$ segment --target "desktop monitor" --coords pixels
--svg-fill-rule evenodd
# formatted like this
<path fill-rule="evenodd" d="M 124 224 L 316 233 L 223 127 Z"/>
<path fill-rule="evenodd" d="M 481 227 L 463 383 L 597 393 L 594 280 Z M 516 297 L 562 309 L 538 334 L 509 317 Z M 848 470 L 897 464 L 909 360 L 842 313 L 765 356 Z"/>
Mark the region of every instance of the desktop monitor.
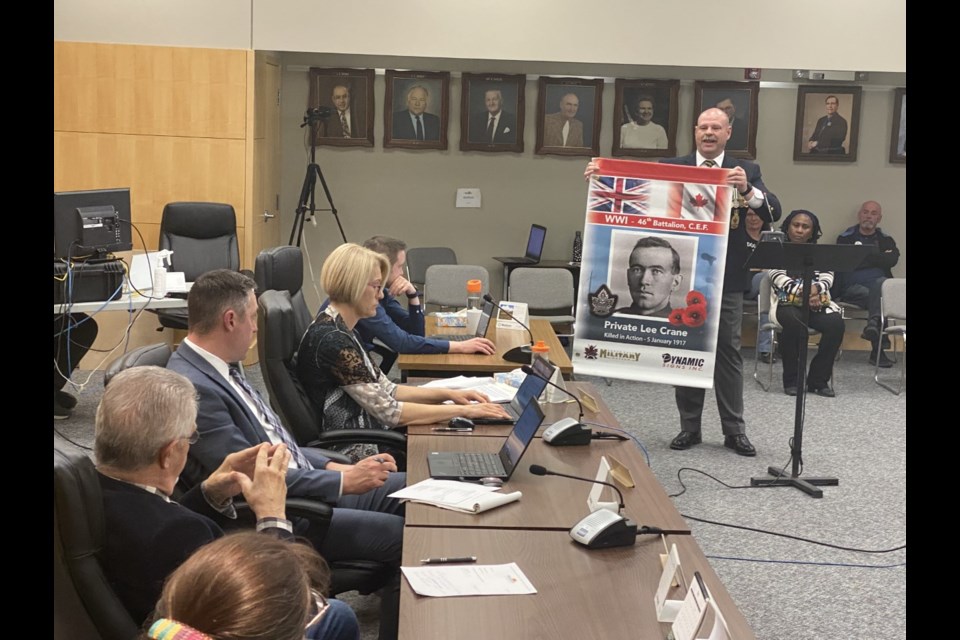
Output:
<path fill-rule="evenodd" d="M 130 192 L 129 188 L 117 188 L 84 191 L 54 192 L 54 259 L 75 260 L 89 258 L 104 258 L 108 253 L 132 250 Z"/>

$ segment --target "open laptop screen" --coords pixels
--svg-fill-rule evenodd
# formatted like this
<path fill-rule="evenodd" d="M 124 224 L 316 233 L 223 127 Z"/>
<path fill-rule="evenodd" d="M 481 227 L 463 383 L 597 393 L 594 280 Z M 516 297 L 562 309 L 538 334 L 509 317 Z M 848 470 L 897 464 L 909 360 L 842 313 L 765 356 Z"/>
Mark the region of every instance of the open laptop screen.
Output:
<path fill-rule="evenodd" d="M 508 478 L 511 476 L 516 465 L 535 435 L 544 418 L 544 415 L 537 401 L 533 398 L 526 406 L 516 422 L 512 431 L 499 452 L 499 456 Z"/>
<path fill-rule="evenodd" d="M 540 225 L 532 224 L 530 232 L 525 257 L 539 262 L 541 257 L 545 240 L 546 228 Z"/>

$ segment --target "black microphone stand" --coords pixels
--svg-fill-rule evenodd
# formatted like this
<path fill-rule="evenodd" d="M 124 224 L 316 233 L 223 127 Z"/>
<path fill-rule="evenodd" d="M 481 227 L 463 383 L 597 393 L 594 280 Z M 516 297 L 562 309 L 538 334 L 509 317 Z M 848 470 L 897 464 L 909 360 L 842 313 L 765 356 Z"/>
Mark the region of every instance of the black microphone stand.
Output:
<path fill-rule="evenodd" d="M 289 245 L 301 246 L 304 222 L 307 217 L 306 213 L 309 209 L 309 217 L 311 221 L 317 210 L 315 203 L 315 194 L 316 184 L 318 177 L 330 207 L 329 209 L 318 209 L 322 211 L 330 211 L 336 220 L 343 242 L 347 240 L 328 186 L 321 169 L 316 160 L 316 144 L 317 126 L 321 120 L 330 116 L 329 108 L 322 107 L 307 110 L 304 120 L 300 127 L 310 126 L 311 157 L 302 186 L 289 241 Z"/>

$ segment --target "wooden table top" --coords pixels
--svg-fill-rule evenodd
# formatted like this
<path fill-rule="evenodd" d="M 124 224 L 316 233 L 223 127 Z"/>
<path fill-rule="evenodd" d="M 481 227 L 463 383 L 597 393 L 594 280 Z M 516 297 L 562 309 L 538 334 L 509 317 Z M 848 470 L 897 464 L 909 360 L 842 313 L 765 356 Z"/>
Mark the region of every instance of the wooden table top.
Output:
<path fill-rule="evenodd" d="M 500 425 L 476 425 L 474 432 L 470 433 L 446 432 L 433 432 L 434 428 L 445 426 L 445 424 L 411 426 L 407 428 L 407 436 L 416 436 L 429 435 L 453 437 L 506 437 L 511 432 L 513 425 L 506 424 Z M 599 411 L 594 413 L 584 406 L 584 420 L 619 428 L 617 420 L 601 397 L 597 389 L 592 383 L 583 382 L 565 381 L 566 389 L 577 395 L 582 391 L 590 394 L 597 402 Z M 567 417 L 577 418 L 579 414 L 579 408 L 573 400 L 560 403 L 549 403 L 541 402 L 541 408 L 544 412 L 545 416 L 543 423 L 537 432 L 538 437 L 544 430 L 559 419 Z M 601 429 L 593 426 L 596 431 Z"/>
<path fill-rule="evenodd" d="M 549 445 L 539 438 L 534 438 L 510 480 L 501 488 L 503 492 L 521 491 L 523 496 L 520 500 L 481 514 L 466 514 L 421 504 L 408 503 L 406 509 L 406 526 L 424 526 L 567 530 L 589 513 L 586 501 L 593 484 L 564 478 L 535 476 L 528 471 L 531 464 L 539 464 L 552 471 L 588 478 L 596 477 L 601 455 L 613 456 L 630 470 L 637 487 L 622 489 L 626 507 L 624 514 L 639 525 L 655 526 L 672 533 L 689 533 L 690 529 L 647 465 L 644 457 L 632 441 L 593 441 L 590 445 L 558 447 Z M 437 434 L 408 438 L 407 484 L 413 484 L 429 477 L 427 457 L 431 451 L 497 452 L 503 444 L 503 438 L 489 437 L 448 437 Z"/>
<path fill-rule="evenodd" d="M 538 591 L 532 595 L 489 596 L 436 598 L 416 596 L 405 579 L 401 580 L 400 639 L 439 638 L 517 640 L 554 640 L 562 637 L 583 640 L 604 640 L 626 638 L 655 639 L 666 637 L 671 625 L 656 622 L 654 598 L 661 572 L 660 554 L 665 552 L 664 540 L 659 536 L 640 536 L 635 546 L 592 551 L 573 542 L 566 531 L 523 531 L 406 527 L 404 535 L 403 566 L 419 566 L 423 557 L 476 555 L 480 564 L 516 563 Z M 732 637 L 740 640 L 756 638 L 748 624 L 691 536 L 666 536 L 666 544 L 676 543 L 686 580 L 692 580 L 694 570 L 699 570 L 710 594 L 720 606 Z M 681 599 L 679 589 L 670 599 Z M 704 623 L 712 623 L 712 612 Z"/>
<path fill-rule="evenodd" d="M 397 365 L 403 375 L 427 371 L 453 375 L 461 373 L 468 374 L 488 374 L 513 370 L 523 365 L 504 360 L 501 355 L 515 347 L 529 344 L 529 336 L 525 331 L 513 329 L 497 329 L 495 320 L 491 320 L 491 326 L 487 334 L 497 347 L 495 355 L 467 354 L 400 354 L 397 360 Z M 550 349 L 549 355 L 552 363 L 559 368 L 564 377 L 573 374 L 572 363 L 548 321 L 535 319 L 530 322 L 531 331 L 535 340 L 543 340 Z M 435 316 L 426 316 L 426 335 L 430 336 L 436 333 L 454 334 L 467 333 L 466 328 L 443 327 L 437 330 Z"/>

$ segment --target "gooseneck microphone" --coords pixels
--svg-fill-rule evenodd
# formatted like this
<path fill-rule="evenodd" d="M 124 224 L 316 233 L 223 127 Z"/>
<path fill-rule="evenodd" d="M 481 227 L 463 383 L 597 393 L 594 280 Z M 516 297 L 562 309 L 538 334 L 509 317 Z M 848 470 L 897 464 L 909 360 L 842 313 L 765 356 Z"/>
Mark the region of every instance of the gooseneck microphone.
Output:
<path fill-rule="evenodd" d="M 528 364 L 532 362 L 532 347 L 535 343 L 532 332 L 529 327 L 518 319 L 508 310 L 503 308 L 499 303 L 495 302 L 490 294 L 486 293 L 483 297 L 485 301 L 494 305 L 523 327 L 527 332 L 530 338 L 530 344 L 512 348 L 503 354 L 502 358 L 507 361 L 522 364 Z"/>
<path fill-rule="evenodd" d="M 623 496 L 619 488 L 613 484 L 608 482 L 598 480 L 594 478 L 587 478 L 570 475 L 557 472 L 551 471 L 540 465 L 532 464 L 529 468 L 530 472 L 535 475 L 542 476 L 550 475 L 583 481 L 593 484 L 600 484 L 611 488 L 617 493 L 619 500 L 618 512 L 625 508 Z"/>

